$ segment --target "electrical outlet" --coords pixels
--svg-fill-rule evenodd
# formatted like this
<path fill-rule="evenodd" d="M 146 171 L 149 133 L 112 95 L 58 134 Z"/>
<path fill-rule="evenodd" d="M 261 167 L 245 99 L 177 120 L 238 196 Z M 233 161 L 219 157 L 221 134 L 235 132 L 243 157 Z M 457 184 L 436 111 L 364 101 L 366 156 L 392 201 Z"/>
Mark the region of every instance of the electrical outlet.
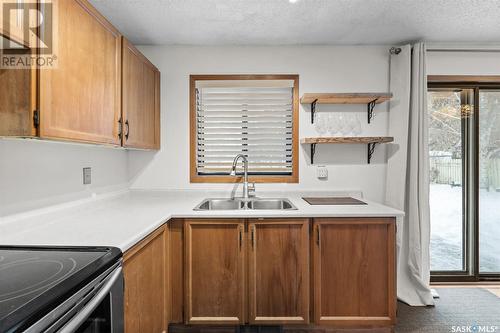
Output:
<path fill-rule="evenodd" d="M 317 170 L 316 171 L 318 180 L 319 179 L 327 179 L 328 177 L 328 168 L 327 170 L 326 166 L 317 166 Z"/>
<path fill-rule="evenodd" d="M 88 185 L 91 184 L 91 167 L 86 167 L 84 168 L 83 169 L 83 183 L 84 185 Z"/>

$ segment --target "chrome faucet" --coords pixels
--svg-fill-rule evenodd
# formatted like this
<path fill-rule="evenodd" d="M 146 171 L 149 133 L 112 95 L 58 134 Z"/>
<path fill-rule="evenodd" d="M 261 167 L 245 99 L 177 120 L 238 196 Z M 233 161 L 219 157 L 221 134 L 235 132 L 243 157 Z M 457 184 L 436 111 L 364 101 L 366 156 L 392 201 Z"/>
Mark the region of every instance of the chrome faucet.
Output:
<path fill-rule="evenodd" d="M 230 173 L 231 176 L 236 176 L 236 169 L 238 161 L 241 158 L 243 162 L 244 169 L 243 188 L 243 199 L 247 199 L 254 196 L 255 189 L 255 185 L 253 184 L 250 188 L 248 181 L 248 160 L 246 156 L 242 154 L 237 154 L 233 161 L 232 168 L 232 169 Z"/>

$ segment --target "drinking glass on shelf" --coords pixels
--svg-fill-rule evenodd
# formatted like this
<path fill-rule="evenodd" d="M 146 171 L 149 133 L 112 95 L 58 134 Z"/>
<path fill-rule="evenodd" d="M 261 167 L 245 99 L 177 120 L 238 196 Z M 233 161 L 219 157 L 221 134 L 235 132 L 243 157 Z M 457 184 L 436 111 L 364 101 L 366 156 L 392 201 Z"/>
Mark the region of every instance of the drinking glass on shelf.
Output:
<path fill-rule="evenodd" d="M 328 130 L 331 136 L 335 136 L 339 131 L 340 133 L 341 125 L 339 120 L 339 116 L 338 114 L 330 113 L 328 117 Z"/>
<path fill-rule="evenodd" d="M 347 116 L 343 113 L 339 115 L 339 117 L 340 131 L 343 136 L 347 136 L 350 132 Z"/>
<path fill-rule="evenodd" d="M 347 132 L 349 135 L 353 135 L 355 124 L 355 119 L 353 114 L 349 113 L 347 116 L 346 121 Z"/>
<path fill-rule="evenodd" d="M 354 136 L 359 136 L 362 132 L 361 123 L 359 118 L 358 115 L 356 115 L 354 120 L 354 124 L 353 131 Z"/>
<path fill-rule="evenodd" d="M 327 131 L 328 127 L 327 129 L 328 123 L 327 125 L 327 120 L 324 114 L 318 112 L 316 115 L 315 124 L 315 129 L 319 135 L 319 136 L 323 136 Z"/>

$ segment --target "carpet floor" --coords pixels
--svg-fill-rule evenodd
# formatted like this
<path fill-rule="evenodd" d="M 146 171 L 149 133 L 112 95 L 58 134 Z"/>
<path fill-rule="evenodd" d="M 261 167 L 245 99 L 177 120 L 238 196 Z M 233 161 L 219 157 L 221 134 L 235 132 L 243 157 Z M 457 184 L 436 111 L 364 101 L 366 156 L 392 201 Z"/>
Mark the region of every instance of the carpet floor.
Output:
<path fill-rule="evenodd" d="M 396 333 L 405 333 L 409 332 L 416 333 L 442 333 L 465 332 L 478 333 L 482 332 L 489 333 L 500 333 L 500 298 L 489 291 L 481 288 L 439 288 L 438 291 L 440 298 L 435 300 L 436 304 L 434 307 L 411 307 L 403 303 L 398 303 L 398 307 L 397 324 L 395 330 Z"/>

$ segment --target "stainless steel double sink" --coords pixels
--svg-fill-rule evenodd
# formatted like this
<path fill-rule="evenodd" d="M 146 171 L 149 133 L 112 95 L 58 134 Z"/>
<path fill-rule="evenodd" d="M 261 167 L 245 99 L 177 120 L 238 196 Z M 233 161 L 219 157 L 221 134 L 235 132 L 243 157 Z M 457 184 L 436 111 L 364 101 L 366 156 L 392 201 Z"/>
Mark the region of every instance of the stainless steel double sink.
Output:
<path fill-rule="evenodd" d="M 204 200 L 193 209 L 196 211 L 225 210 L 294 210 L 298 209 L 287 199 L 275 198 L 254 198 L 246 199 L 236 198 L 232 199 L 222 198 L 210 198 Z"/>

